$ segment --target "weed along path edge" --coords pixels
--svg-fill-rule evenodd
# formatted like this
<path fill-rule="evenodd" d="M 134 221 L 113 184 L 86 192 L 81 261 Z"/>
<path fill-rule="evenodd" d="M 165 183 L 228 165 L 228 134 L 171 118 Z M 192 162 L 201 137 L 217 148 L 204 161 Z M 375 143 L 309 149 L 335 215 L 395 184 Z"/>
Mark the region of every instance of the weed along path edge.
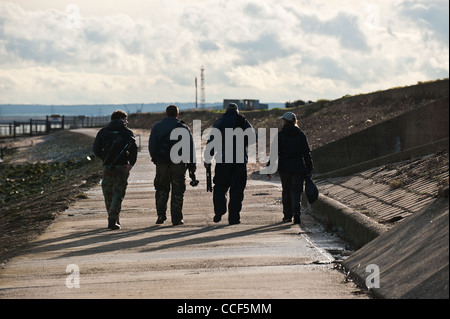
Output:
<path fill-rule="evenodd" d="M 334 257 L 328 252 L 345 250 L 346 244 L 333 235 L 324 232 L 320 224 L 309 214 L 303 214 L 301 226 L 281 222 L 281 185 L 272 182 L 249 180 L 246 191 L 239 225 L 228 225 L 226 214 L 220 223 L 213 223 L 213 209 L 211 193 L 207 193 L 205 171 L 202 166 L 198 164 L 197 179 L 201 182 L 197 188 L 190 187 L 188 181 L 184 204 L 184 225 L 173 227 L 169 219 L 162 225 L 156 225 L 153 180 L 156 172 L 146 149 L 148 134 L 143 132 L 137 164 L 131 172 L 126 196 L 122 206 L 121 221 L 122 229 L 115 231 L 108 230 L 102 192 L 99 185 L 86 192 L 88 198 L 80 199 L 59 215 L 43 234 L 36 239 L 18 256 L 6 263 L 0 271 L 0 298 L 126 298 L 191 299 L 246 298 L 250 299 L 267 298 L 291 299 L 306 298 L 368 298 L 351 282 L 344 283 L 344 275 L 335 268 Z M 87 129 L 87 135 L 96 133 Z"/>

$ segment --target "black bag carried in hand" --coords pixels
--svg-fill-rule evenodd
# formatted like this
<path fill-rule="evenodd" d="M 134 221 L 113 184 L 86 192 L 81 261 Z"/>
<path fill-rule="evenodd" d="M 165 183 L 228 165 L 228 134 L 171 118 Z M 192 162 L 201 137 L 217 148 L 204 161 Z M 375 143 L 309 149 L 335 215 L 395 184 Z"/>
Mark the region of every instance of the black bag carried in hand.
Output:
<path fill-rule="evenodd" d="M 305 193 L 309 203 L 311 204 L 315 202 L 318 198 L 319 194 L 319 192 L 317 187 L 309 176 L 305 180 Z"/>

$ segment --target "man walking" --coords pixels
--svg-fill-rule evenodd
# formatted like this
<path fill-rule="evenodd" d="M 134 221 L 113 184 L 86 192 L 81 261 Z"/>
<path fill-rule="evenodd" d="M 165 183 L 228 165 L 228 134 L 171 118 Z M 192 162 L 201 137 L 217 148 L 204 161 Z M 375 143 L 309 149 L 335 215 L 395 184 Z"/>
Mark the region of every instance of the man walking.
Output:
<path fill-rule="evenodd" d="M 170 208 L 172 224 L 176 226 L 184 224 L 182 210 L 185 190 L 186 190 L 185 179 L 185 175 L 187 167 L 192 173 L 196 171 L 195 156 L 195 151 L 192 134 L 188 126 L 183 122 L 178 120 L 179 110 L 176 105 L 169 105 L 166 109 L 166 118 L 155 124 L 151 130 L 149 141 L 149 150 L 151 158 L 156 166 L 156 175 L 154 181 L 157 216 L 156 224 L 163 224 L 166 219 L 166 212 L 170 191 L 171 193 L 171 204 Z M 176 129 L 181 129 L 180 133 L 185 133 L 188 137 L 188 141 L 183 140 L 183 134 L 179 140 L 171 140 L 171 134 Z M 171 152 L 176 143 L 188 143 L 181 146 L 178 153 Z M 175 160 L 175 155 L 182 159 L 180 162 Z"/>
<path fill-rule="evenodd" d="M 278 170 L 282 185 L 283 222 L 290 222 L 294 217 L 294 224 L 300 224 L 301 204 L 300 204 L 304 181 L 306 177 L 310 177 L 313 169 L 313 164 L 307 139 L 304 133 L 297 125 L 297 118 L 295 114 L 291 112 L 287 112 L 280 118 L 283 122 L 283 127 L 281 131 L 278 135 L 278 153 L 279 157 L 278 166 Z"/>
<path fill-rule="evenodd" d="M 248 161 L 247 147 L 249 142 L 247 135 L 239 136 L 240 133 L 247 132 L 247 128 L 251 130 L 250 134 L 255 134 L 252 126 L 244 116 L 239 113 L 238 106 L 234 103 L 230 103 L 224 115 L 214 123 L 213 128 L 219 130 L 221 141 L 213 141 L 218 136 L 211 135 L 207 143 L 221 143 L 220 147 L 211 149 L 210 154 L 205 154 L 205 159 L 215 155 L 216 163 L 213 181 L 214 185 L 213 191 L 214 217 L 214 222 L 220 222 L 221 218 L 227 211 L 227 194 L 229 191 L 228 214 L 228 221 L 230 225 L 236 224 L 240 224 L 240 214 L 244 197 L 244 192 L 247 181 L 247 169 L 246 165 Z M 244 143 L 236 143 L 237 139 L 241 137 L 244 138 Z M 232 138 L 234 140 L 226 142 L 226 138 Z M 205 166 L 212 164 L 205 161 Z M 233 131 L 236 133 L 231 135 L 229 131 Z M 208 146 L 204 151 L 208 153 Z M 221 153 L 216 150 L 221 148 Z M 235 131 L 237 129 L 242 129 L 242 131 Z"/>
<path fill-rule="evenodd" d="M 108 215 L 108 228 L 112 230 L 121 229 L 119 218 L 121 209 L 121 205 L 124 198 L 128 182 L 129 173 L 137 159 L 137 147 L 135 141 L 133 132 L 127 128 L 128 122 L 126 113 L 119 110 L 112 113 L 110 124 L 98 132 L 93 145 L 93 150 L 96 156 L 103 160 L 103 174 L 102 187 L 106 208 Z"/>

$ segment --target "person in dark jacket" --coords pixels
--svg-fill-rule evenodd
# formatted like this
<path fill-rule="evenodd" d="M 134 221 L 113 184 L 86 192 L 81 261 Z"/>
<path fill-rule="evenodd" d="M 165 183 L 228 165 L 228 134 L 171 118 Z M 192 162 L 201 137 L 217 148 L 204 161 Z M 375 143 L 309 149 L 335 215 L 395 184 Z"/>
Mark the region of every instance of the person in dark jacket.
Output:
<path fill-rule="evenodd" d="M 133 132 L 128 127 L 127 114 L 119 110 L 112 113 L 110 123 L 104 128 L 99 131 L 94 141 L 93 148 L 95 155 L 103 161 L 103 179 L 101 184 L 108 216 L 108 228 L 113 230 L 121 228 L 119 218 L 122 203 L 126 190 L 128 182 L 127 181 L 131 170 L 137 159 L 137 148 Z"/>
<path fill-rule="evenodd" d="M 231 103 L 228 107 L 224 115 L 214 123 L 213 128 L 220 130 L 221 146 L 221 152 L 212 151 L 215 155 L 216 162 L 213 181 L 214 185 L 213 191 L 214 217 L 214 222 L 219 222 L 221 218 L 227 211 L 227 194 L 229 191 L 228 214 L 228 221 L 230 225 L 236 224 L 240 224 L 240 214 L 244 197 L 244 192 L 247 181 L 247 169 L 246 165 L 248 161 L 247 147 L 249 142 L 248 136 L 244 136 L 244 143 L 240 144 L 236 143 L 237 137 L 233 137 L 233 143 L 227 144 L 225 140 L 227 136 L 226 130 L 240 128 L 246 134 L 254 135 L 256 140 L 256 135 L 252 126 L 249 122 L 243 115 L 239 114 L 238 107 L 235 103 Z M 218 143 L 214 139 L 210 137 L 208 143 Z M 213 156 L 214 154 L 205 154 L 205 159 L 209 156 Z M 205 162 L 205 166 L 212 164 Z M 204 151 L 209 152 L 208 148 Z"/>
<path fill-rule="evenodd" d="M 195 156 L 195 149 L 191 132 L 188 126 L 183 122 L 178 120 L 179 110 L 176 105 L 169 105 L 166 109 L 166 117 L 152 127 L 149 139 L 149 152 L 152 160 L 156 166 L 156 173 L 154 181 L 157 216 L 156 224 L 163 224 L 167 218 L 166 213 L 169 194 L 171 191 L 171 219 L 173 225 L 184 225 L 182 210 L 186 187 L 185 182 L 185 175 L 187 168 L 193 173 L 196 171 Z M 181 129 L 180 133 L 184 133 L 187 137 L 185 147 L 177 150 L 176 154 L 171 153 L 173 147 L 177 144 L 183 142 L 183 135 L 176 140 L 172 140 L 170 136 L 175 129 Z M 180 155 L 179 161 L 172 157 Z"/>
<path fill-rule="evenodd" d="M 291 112 L 287 112 L 280 118 L 283 122 L 283 126 L 281 131 L 278 135 L 278 170 L 282 185 L 283 222 L 290 222 L 294 217 L 294 224 L 300 224 L 301 206 L 300 202 L 305 178 L 310 177 L 313 170 L 313 162 L 311 157 L 309 145 L 306 136 L 297 124 L 297 119 L 295 114 Z"/>

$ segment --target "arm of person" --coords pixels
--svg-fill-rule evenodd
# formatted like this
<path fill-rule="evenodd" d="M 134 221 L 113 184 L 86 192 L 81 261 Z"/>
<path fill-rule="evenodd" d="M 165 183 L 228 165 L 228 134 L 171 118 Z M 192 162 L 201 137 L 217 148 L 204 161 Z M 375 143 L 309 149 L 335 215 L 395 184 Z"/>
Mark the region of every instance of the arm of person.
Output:
<path fill-rule="evenodd" d="M 307 177 L 311 177 L 313 169 L 314 169 L 313 161 L 312 160 L 310 148 L 306 137 L 304 134 L 302 137 L 303 141 L 302 146 L 303 144 L 302 150 L 302 154 L 306 169 L 307 169 L 306 175 Z"/>
<path fill-rule="evenodd" d="M 102 155 L 103 157 L 103 144 L 101 136 L 101 132 L 100 130 L 97 134 L 93 144 L 93 150 L 95 155 L 99 158 L 103 160 Z"/>
<path fill-rule="evenodd" d="M 157 130 L 155 130 L 155 126 L 154 128 L 152 128 L 149 138 L 148 150 L 149 150 L 150 157 L 153 159 L 156 153 L 157 145 L 157 139 L 158 139 L 157 135 Z"/>

